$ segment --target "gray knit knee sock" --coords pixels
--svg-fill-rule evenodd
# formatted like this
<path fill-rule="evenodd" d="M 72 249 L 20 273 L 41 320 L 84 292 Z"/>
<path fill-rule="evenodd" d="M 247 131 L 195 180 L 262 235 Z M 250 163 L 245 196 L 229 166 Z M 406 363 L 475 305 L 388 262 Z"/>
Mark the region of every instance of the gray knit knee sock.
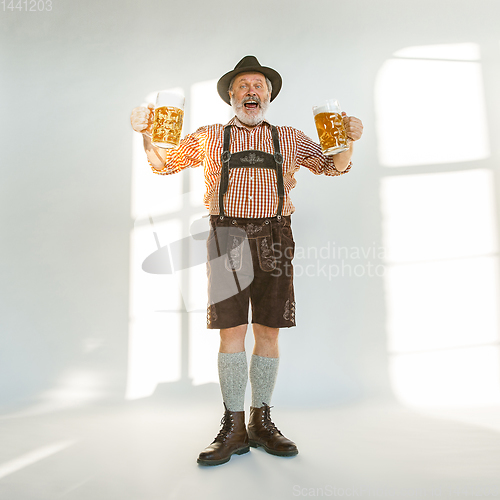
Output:
<path fill-rule="evenodd" d="M 265 404 L 269 405 L 274 388 L 277 376 L 279 362 L 279 358 L 273 358 L 263 357 L 253 354 L 250 363 L 250 379 L 252 390 L 252 406 L 258 408 L 262 407 Z"/>
<path fill-rule="evenodd" d="M 228 410 L 233 411 L 244 411 L 244 404 L 245 392 L 248 379 L 248 368 L 246 351 L 236 353 L 218 353 L 218 368 L 220 384 L 223 400 Z"/>

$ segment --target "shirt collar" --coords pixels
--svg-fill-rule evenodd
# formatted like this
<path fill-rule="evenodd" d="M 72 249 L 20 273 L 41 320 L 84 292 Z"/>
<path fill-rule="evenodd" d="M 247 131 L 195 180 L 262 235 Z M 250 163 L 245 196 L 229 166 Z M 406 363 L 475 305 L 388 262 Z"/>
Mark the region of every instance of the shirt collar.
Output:
<path fill-rule="evenodd" d="M 243 128 L 248 130 L 252 130 L 256 128 L 261 126 L 266 125 L 270 127 L 271 125 L 268 120 L 265 117 L 262 122 L 257 125 L 257 126 L 249 128 L 242 123 L 235 115 L 226 125 L 234 125 L 240 128 Z"/>

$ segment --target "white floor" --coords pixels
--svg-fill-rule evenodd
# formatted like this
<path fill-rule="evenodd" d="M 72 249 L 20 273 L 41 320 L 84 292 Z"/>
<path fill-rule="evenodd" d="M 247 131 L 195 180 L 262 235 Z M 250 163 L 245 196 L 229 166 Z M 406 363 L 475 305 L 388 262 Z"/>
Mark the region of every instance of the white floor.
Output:
<path fill-rule="evenodd" d="M 257 448 L 245 455 L 233 457 L 228 464 L 217 467 L 201 467 L 196 464 L 197 455 L 217 434 L 222 413 L 217 404 L 204 405 L 143 401 L 118 406 L 69 410 L 34 415 L 26 414 L 0 416 L 0 500 L 138 500 L 283 499 L 307 497 L 415 499 L 428 498 L 500 497 L 500 408 L 454 411 L 449 410 L 426 415 L 394 404 L 363 404 L 319 410 L 272 410 L 273 419 L 280 429 L 299 445 L 300 454 L 291 458 L 274 457 Z"/>

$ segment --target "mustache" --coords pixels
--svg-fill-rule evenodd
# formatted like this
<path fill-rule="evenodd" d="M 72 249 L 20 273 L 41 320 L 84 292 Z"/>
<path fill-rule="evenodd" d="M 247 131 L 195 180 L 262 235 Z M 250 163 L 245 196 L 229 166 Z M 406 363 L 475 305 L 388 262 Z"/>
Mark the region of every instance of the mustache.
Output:
<path fill-rule="evenodd" d="M 260 105 L 262 105 L 262 103 L 261 99 L 257 96 L 254 97 L 248 96 L 241 100 L 241 104 L 244 105 L 246 102 L 253 101 Z"/>

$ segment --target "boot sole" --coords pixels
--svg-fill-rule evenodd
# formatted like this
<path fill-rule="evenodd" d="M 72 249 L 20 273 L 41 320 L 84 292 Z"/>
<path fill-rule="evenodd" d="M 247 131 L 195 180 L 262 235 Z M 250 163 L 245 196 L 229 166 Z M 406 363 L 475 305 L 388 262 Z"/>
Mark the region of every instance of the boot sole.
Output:
<path fill-rule="evenodd" d="M 205 460 L 198 458 L 197 461 L 198 464 L 206 466 L 215 466 L 223 464 L 228 462 L 233 454 L 241 455 L 249 452 L 250 451 L 250 447 L 248 446 L 241 449 L 237 450 L 232 453 L 227 457 L 223 459 L 217 460 Z"/>
<path fill-rule="evenodd" d="M 288 451 L 279 451 L 269 448 L 263 444 L 258 443 L 257 441 L 249 440 L 249 446 L 254 448 L 263 447 L 267 453 L 277 456 L 287 457 L 292 456 L 294 456 L 298 454 L 298 450 Z"/>

